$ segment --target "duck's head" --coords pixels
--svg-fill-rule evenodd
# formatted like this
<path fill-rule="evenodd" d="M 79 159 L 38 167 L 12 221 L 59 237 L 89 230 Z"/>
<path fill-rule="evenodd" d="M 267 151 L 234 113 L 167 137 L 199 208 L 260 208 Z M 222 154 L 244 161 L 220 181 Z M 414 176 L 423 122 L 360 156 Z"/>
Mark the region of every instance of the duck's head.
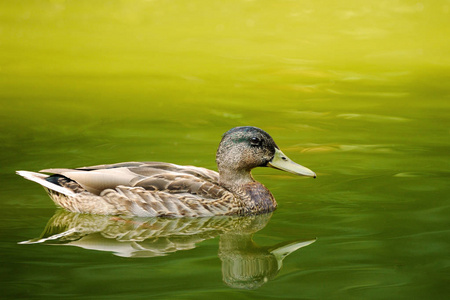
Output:
<path fill-rule="evenodd" d="M 268 133 L 259 128 L 248 126 L 243 127 L 235 127 L 224 134 L 217 150 L 216 160 L 221 178 L 225 176 L 228 177 L 228 181 L 245 181 L 251 179 L 250 170 L 256 167 L 270 167 L 303 176 L 316 177 L 316 175 L 313 171 L 294 162 L 285 155 L 279 148 Z"/>

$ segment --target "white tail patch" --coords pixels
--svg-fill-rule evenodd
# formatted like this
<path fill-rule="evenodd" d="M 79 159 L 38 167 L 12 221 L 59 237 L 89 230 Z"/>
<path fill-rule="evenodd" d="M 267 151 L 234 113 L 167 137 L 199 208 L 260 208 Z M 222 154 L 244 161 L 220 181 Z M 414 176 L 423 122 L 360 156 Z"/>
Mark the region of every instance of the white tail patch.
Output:
<path fill-rule="evenodd" d="M 31 181 L 33 181 L 39 184 L 44 187 L 57 192 L 63 194 L 67 196 L 75 196 L 74 192 L 64 187 L 55 184 L 45 180 L 45 178 L 50 177 L 47 175 L 43 174 L 34 172 L 26 171 L 16 171 L 17 174 Z"/>

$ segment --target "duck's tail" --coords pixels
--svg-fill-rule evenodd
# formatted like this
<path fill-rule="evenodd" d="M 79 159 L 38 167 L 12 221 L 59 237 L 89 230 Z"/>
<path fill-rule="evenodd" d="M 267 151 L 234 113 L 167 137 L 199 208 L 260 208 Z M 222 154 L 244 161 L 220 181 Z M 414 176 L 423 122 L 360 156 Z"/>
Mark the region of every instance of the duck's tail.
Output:
<path fill-rule="evenodd" d="M 46 179 L 50 176 L 45 174 L 27 171 L 16 171 L 17 174 L 31 181 L 33 181 L 39 184 L 45 188 L 46 189 L 51 190 L 64 195 L 67 196 L 75 196 L 75 193 L 71 190 L 62 186 L 56 184 L 46 180 Z"/>
<path fill-rule="evenodd" d="M 72 180 L 61 175 L 57 174 L 51 176 L 40 173 L 25 171 L 17 171 L 16 173 L 24 178 L 35 182 L 43 186 L 55 204 L 69 211 L 77 213 L 86 213 L 108 215 L 128 214 L 124 206 L 127 203 L 126 199 L 120 199 L 125 201 L 125 204 L 121 202 L 117 205 L 108 201 L 102 197 L 88 192 L 82 188 L 79 184 Z"/>

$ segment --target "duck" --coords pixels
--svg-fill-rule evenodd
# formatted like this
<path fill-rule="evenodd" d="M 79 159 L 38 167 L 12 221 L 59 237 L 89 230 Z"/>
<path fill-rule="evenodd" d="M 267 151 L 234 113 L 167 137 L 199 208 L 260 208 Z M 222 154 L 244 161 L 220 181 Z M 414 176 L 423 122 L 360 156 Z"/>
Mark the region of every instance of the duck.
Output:
<path fill-rule="evenodd" d="M 316 174 L 311 170 L 294 162 L 283 153 L 268 133 L 259 128 L 251 126 L 234 127 L 222 135 L 216 154 L 216 161 L 218 172 L 201 167 L 180 165 L 162 162 L 127 162 L 75 168 L 57 168 L 45 169 L 38 172 L 20 171 L 15 172 L 24 178 L 42 185 L 55 204 L 71 212 L 102 215 L 117 215 L 143 217 L 195 217 L 256 215 L 273 212 L 278 206 L 271 192 L 262 184 L 253 178 L 251 170 L 257 167 L 270 167 L 295 174 L 316 178 Z"/>

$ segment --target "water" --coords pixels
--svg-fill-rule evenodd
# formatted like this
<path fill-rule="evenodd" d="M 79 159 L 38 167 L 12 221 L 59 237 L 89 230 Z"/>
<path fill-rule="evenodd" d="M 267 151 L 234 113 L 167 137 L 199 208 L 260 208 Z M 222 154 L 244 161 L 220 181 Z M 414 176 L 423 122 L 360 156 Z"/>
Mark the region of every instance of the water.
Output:
<path fill-rule="evenodd" d="M 143 298 L 206 299 L 213 297 L 244 299 L 292 298 L 305 299 L 446 299 L 450 296 L 449 283 L 449 118 L 450 46 L 449 1 L 308 2 L 304 1 L 133 1 L 34 1 L 4 2 L 0 4 L 0 118 L 1 183 L 0 205 L 2 212 L 0 250 L 1 298 L 76 298 L 139 299 Z M 301 178 L 268 168 L 254 170 L 254 176 L 272 191 L 280 206 L 272 215 L 255 219 L 162 220 L 128 219 L 73 215 L 58 211 L 40 187 L 15 175 L 14 170 L 38 170 L 51 167 L 76 167 L 104 163 L 153 160 L 215 168 L 214 155 L 221 136 L 226 130 L 243 124 L 264 128 L 291 159 L 316 171 L 318 179 Z M 20 243 L 65 232 L 65 236 L 39 243 Z M 279 264 L 282 251 L 293 251 Z"/>

